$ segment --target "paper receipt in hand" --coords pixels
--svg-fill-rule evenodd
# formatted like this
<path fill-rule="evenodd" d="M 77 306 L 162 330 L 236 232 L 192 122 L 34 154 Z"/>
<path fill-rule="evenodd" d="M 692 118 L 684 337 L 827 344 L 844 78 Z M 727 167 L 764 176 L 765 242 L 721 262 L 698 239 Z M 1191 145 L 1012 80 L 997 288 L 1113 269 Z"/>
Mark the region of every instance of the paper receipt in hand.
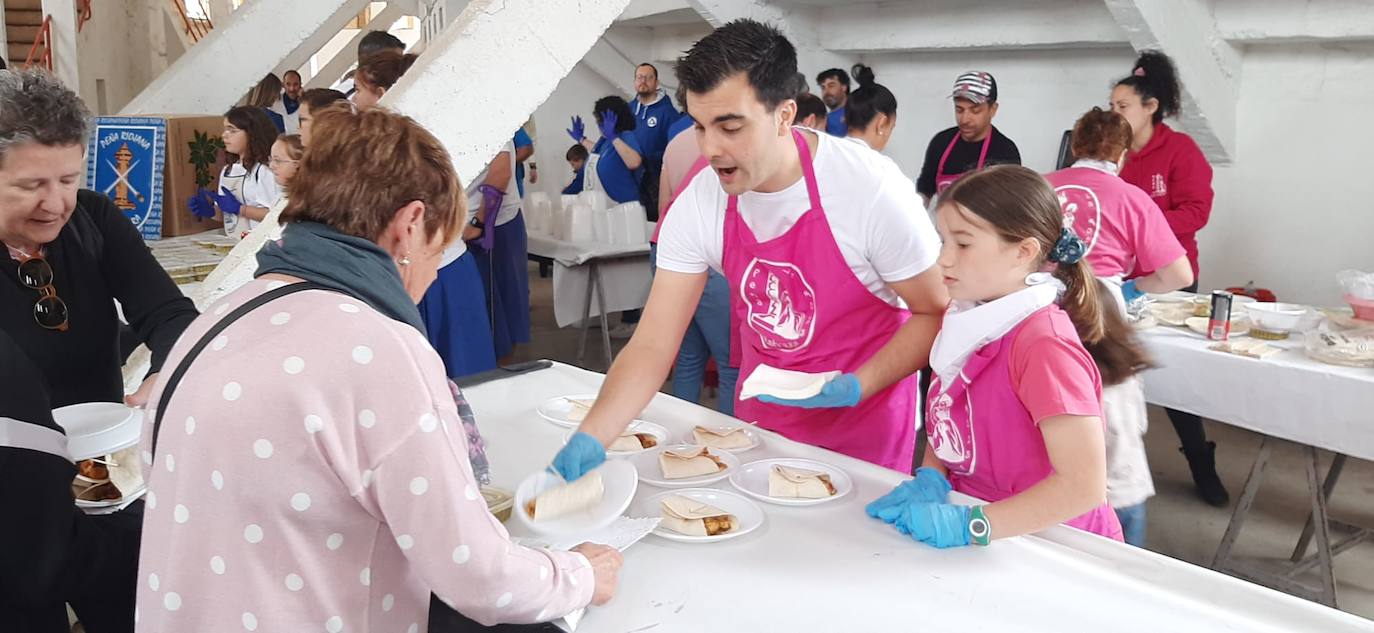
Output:
<path fill-rule="evenodd" d="M 549 489 L 541 493 L 534 499 L 526 503 L 525 509 L 531 519 L 537 521 L 550 519 L 589 509 L 600 503 L 604 495 L 604 488 L 601 472 L 592 471 L 570 484 Z"/>
<path fill-rule="evenodd" d="M 664 450 L 659 457 L 660 464 L 665 479 L 682 479 L 718 473 L 726 468 L 725 464 L 717 457 L 709 452 L 707 447 L 699 446 L 689 449 L 680 449 Z"/>
<path fill-rule="evenodd" d="M 828 473 L 807 470 L 780 465 L 773 465 L 769 475 L 769 496 L 775 498 L 820 499 L 835 495 L 837 491 Z"/>
<path fill-rule="evenodd" d="M 724 534 L 734 529 L 738 522 L 734 516 L 708 504 L 678 495 L 672 495 L 661 500 L 661 526 L 684 535 L 704 537 Z"/>
<path fill-rule="evenodd" d="M 825 384 L 840 375 L 841 371 L 830 371 L 818 373 L 810 373 L 781 369 L 761 364 L 744 380 L 739 392 L 739 398 L 743 400 L 763 395 L 792 400 L 806 399 L 820 394 Z"/>

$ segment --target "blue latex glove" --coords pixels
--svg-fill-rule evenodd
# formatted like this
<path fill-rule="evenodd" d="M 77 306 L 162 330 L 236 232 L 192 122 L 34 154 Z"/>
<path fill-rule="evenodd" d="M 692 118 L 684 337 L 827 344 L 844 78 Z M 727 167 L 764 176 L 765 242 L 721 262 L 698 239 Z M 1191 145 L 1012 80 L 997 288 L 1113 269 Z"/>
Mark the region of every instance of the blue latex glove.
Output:
<path fill-rule="evenodd" d="M 1144 296 L 1146 293 L 1139 290 L 1136 285 L 1136 280 L 1133 279 L 1126 282 L 1122 285 L 1121 291 L 1126 305 L 1130 305 L 1138 299 Z"/>
<path fill-rule="evenodd" d="M 189 198 L 187 202 L 190 211 L 195 217 L 202 218 L 212 218 L 215 214 L 215 204 L 212 193 L 208 190 L 204 188 L 199 188 L 196 195 Z"/>
<path fill-rule="evenodd" d="M 601 443 L 591 436 L 579 431 L 572 436 L 564 447 L 558 452 L 553 461 L 553 466 L 557 473 L 568 482 L 574 481 L 601 464 L 605 461 L 605 450 Z"/>
<path fill-rule="evenodd" d="M 218 205 L 221 211 L 226 214 L 236 215 L 239 214 L 242 204 L 233 194 L 231 191 L 222 186 L 219 194 L 214 194 Z"/>
<path fill-rule="evenodd" d="M 842 407 L 852 407 L 859 403 L 861 396 L 861 388 L 858 378 L 852 374 L 842 374 L 824 385 L 821 392 L 815 396 L 801 400 L 783 399 L 768 395 L 762 395 L 758 397 L 759 401 L 764 403 L 808 409 Z"/>
<path fill-rule="evenodd" d="M 479 187 L 483 200 L 482 204 L 485 211 L 485 228 L 478 242 L 482 248 L 489 251 L 493 249 L 496 229 L 496 222 L 506 193 L 491 185 L 484 184 Z"/>
<path fill-rule="evenodd" d="M 914 503 L 906 505 L 903 514 L 893 525 L 902 533 L 910 536 L 914 539 L 938 548 L 962 547 L 970 544 L 971 536 L 968 531 L 970 512 L 969 507 L 949 504 L 926 504 Z"/>
<path fill-rule="evenodd" d="M 614 111 L 608 110 L 603 113 L 599 128 L 603 139 L 610 143 L 618 136 L 619 132 L 617 128 L 618 118 Z"/>
<path fill-rule="evenodd" d="M 903 482 L 886 495 L 868 504 L 865 508 L 866 513 L 871 517 L 880 519 L 891 524 L 901 516 L 906 505 L 910 503 L 946 503 L 952 485 L 938 470 L 928 467 L 921 467 L 916 472 L 914 478 Z"/>
<path fill-rule="evenodd" d="M 580 143 L 585 139 L 585 126 L 581 116 L 573 116 L 571 119 L 571 128 L 565 130 L 574 141 Z"/>

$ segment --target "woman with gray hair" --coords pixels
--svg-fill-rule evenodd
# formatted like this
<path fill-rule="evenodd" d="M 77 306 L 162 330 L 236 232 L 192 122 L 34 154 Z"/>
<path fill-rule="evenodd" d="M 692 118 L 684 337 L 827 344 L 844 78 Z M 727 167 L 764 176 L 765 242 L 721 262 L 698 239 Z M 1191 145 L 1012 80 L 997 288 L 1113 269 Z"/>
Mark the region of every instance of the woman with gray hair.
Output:
<path fill-rule="evenodd" d="M 32 389 L 7 380 L 0 390 L 21 409 L 46 409 L 87 402 L 125 402 L 141 406 L 163 359 L 197 313 L 152 256 L 138 232 L 108 197 L 80 188 L 90 114 L 77 96 L 46 72 L 22 70 L 0 73 L 0 238 L 7 256 L 0 260 L 0 329 L 26 359 Z M 132 631 L 134 586 L 142 509 L 141 502 L 108 517 L 86 517 L 72 506 L 71 489 L 74 467 L 62 454 L 36 455 L 32 442 L 25 448 L 22 438 L 33 435 L 32 421 L 0 416 L 0 448 L 19 448 L 0 458 L 0 480 L 25 492 L 48 491 L 44 496 L 0 494 L 16 502 L 8 527 L 28 535 L 4 531 L 6 546 L 0 564 L 0 630 L 33 631 L 66 630 L 65 602 L 71 603 L 89 632 Z M 116 300 L 134 331 L 152 350 L 152 375 L 134 395 L 124 398 Z M 19 458 L 44 458 L 21 468 Z"/>

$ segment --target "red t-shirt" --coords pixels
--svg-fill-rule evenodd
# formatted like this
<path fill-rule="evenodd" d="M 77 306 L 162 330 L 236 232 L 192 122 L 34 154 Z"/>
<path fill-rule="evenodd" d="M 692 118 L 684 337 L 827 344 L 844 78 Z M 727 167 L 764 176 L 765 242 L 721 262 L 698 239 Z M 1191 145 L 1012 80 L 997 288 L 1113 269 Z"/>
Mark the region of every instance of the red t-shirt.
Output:
<path fill-rule="evenodd" d="M 1190 136 L 1173 130 L 1165 123 L 1156 124 L 1151 141 L 1138 152 L 1129 153 L 1120 175 L 1122 179 L 1146 192 L 1164 213 L 1165 218 L 1180 243 L 1186 251 L 1196 277 L 1199 271 L 1196 233 L 1208 223 L 1213 203 L 1212 170 L 1203 153 Z"/>

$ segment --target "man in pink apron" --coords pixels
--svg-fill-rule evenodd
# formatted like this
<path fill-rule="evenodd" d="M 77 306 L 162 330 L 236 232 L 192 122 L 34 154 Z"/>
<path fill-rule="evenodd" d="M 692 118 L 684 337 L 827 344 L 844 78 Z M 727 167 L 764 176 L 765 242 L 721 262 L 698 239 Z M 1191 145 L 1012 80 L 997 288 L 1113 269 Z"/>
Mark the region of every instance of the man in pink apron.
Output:
<path fill-rule="evenodd" d="M 928 146 L 922 170 L 917 180 L 917 189 L 927 203 L 962 175 L 995 164 L 1022 164 L 1017 145 L 994 127 L 991 122 L 998 110 L 998 91 L 996 79 L 989 73 L 981 71 L 970 71 L 958 76 L 951 95 L 954 102 L 956 125 L 935 135 Z"/>
<path fill-rule="evenodd" d="M 733 317 L 732 355 L 738 353 L 743 378 L 762 365 L 804 372 L 841 371 L 816 397 L 798 401 L 751 399 L 736 404 L 736 416 L 795 440 L 824 447 L 909 474 L 913 461 L 917 396 L 914 373 L 925 365 L 948 295 L 934 267 L 940 243 L 911 183 L 891 160 L 859 144 L 792 127 L 796 108 L 796 50 L 775 28 L 750 20 L 738 20 L 701 39 L 677 64 L 678 81 L 687 88 L 688 109 L 697 123 L 701 153 L 710 163 L 683 187 L 663 224 L 658 247 L 658 270 L 640 328 L 615 363 L 580 431 L 554 459 L 554 468 L 571 481 L 603 460 L 603 447 L 615 439 L 661 387 L 710 269 L 723 273 L 731 288 Z"/>

